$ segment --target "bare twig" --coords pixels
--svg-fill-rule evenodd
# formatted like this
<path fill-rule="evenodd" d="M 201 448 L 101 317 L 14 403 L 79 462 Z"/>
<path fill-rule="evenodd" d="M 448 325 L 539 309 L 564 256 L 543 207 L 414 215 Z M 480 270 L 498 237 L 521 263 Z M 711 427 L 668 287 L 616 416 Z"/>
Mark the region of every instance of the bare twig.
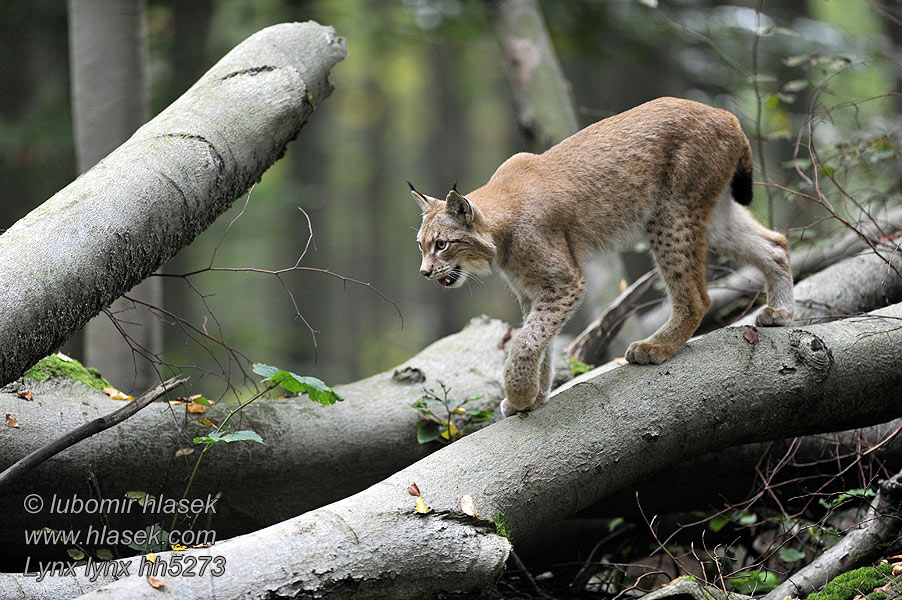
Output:
<path fill-rule="evenodd" d="M 83 440 L 122 422 L 150 404 L 155 400 L 187 381 L 188 377 L 175 377 L 157 385 L 146 392 L 142 396 L 105 416 L 97 418 L 77 428 L 19 460 L 0 474 L 0 490 L 8 486 L 16 479 L 50 458 Z"/>

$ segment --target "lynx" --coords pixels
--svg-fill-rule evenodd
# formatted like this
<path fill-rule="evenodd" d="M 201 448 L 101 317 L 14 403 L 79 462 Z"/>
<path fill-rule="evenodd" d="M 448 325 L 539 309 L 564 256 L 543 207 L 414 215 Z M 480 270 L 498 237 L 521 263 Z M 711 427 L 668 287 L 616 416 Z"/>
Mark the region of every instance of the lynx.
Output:
<path fill-rule="evenodd" d="M 785 237 L 760 225 L 743 206 L 752 200 L 752 152 L 735 115 L 691 100 L 659 98 L 586 127 L 542 154 L 518 153 L 503 163 L 484 186 L 465 196 L 452 189 L 444 201 L 410 190 L 423 212 L 417 240 L 422 256 L 420 274 L 446 288 L 461 287 L 470 275 L 498 269 L 520 302 L 524 325 L 512 341 L 504 372 L 506 398 L 500 404 L 504 416 L 534 409 L 545 401 L 551 388 L 553 363 L 550 342 L 578 305 L 584 285 L 581 263 L 590 252 L 615 249 L 645 238 L 670 295 L 673 311 L 668 321 L 649 338 L 630 344 L 625 359 L 634 364 L 660 363 L 673 355 L 694 332 L 711 303 L 706 290 L 705 263 L 707 248 L 736 261 L 752 264 L 764 274 L 768 304 L 757 319 L 760 326 L 787 326 L 793 315 L 792 281 Z"/>

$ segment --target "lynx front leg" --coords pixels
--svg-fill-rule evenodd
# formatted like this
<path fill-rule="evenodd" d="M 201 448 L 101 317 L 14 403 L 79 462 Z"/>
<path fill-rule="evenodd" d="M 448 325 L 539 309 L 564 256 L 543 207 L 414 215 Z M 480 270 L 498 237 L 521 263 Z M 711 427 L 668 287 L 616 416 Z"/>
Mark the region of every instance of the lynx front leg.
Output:
<path fill-rule="evenodd" d="M 648 225 L 649 241 L 653 255 L 666 285 L 672 306 L 672 313 L 668 321 L 648 339 L 635 342 L 630 345 L 625 357 L 630 363 L 639 364 L 660 363 L 675 354 L 679 347 L 689 339 L 700 323 L 710 304 L 705 280 L 706 233 L 704 217 L 698 216 L 693 219 L 688 218 L 668 217 L 666 228 L 652 220 Z"/>
<path fill-rule="evenodd" d="M 532 410 L 547 400 L 552 378 L 552 361 L 550 343 L 557 332 L 571 314 L 577 305 L 583 289 L 583 280 L 580 273 L 569 285 L 563 286 L 560 292 L 546 297 L 533 303 L 522 328 L 513 341 L 510 353 L 505 366 L 504 374 L 506 397 L 501 403 L 501 411 L 504 416 L 509 416 L 517 412 Z"/>

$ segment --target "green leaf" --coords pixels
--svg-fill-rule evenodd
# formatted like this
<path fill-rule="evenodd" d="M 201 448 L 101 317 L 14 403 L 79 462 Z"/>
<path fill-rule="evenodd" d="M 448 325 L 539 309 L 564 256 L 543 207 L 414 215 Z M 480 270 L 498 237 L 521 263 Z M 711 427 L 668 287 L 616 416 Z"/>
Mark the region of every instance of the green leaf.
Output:
<path fill-rule="evenodd" d="M 805 557 L 805 553 L 796 549 L 787 547 L 783 547 L 779 549 L 778 554 L 781 560 L 788 563 L 792 563 L 802 559 Z"/>
<path fill-rule="evenodd" d="M 245 440 L 258 442 L 265 445 L 260 435 L 253 431 L 247 430 L 240 431 L 232 432 L 221 436 L 220 440 L 226 442 L 245 441 Z"/>
<path fill-rule="evenodd" d="M 758 519 L 757 515 L 754 513 L 745 513 L 740 516 L 739 523 L 743 525 L 752 525 L 756 523 Z"/>
<path fill-rule="evenodd" d="M 264 379 L 268 379 L 280 370 L 276 367 L 271 366 L 260 363 L 253 363 L 253 372 L 258 375 L 264 377 Z"/>
<path fill-rule="evenodd" d="M 754 570 L 748 572 L 737 578 L 730 579 L 730 583 L 736 592 L 747 595 L 755 593 L 759 594 L 768 592 L 779 586 L 779 578 L 771 572 Z"/>
<path fill-rule="evenodd" d="M 709 529 L 710 529 L 714 532 L 718 532 L 724 528 L 729 522 L 729 519 L 723 516 L 717 516 L 712 518 L 708 525 Z"/>
<path fill-rule="evenodd" d="M 582 362 L 576 359 L 572 358 L 564 358 L 565 364 L 570 368 L 571 372 L 574 376 L 577 376 L 588 372 L 594 368 L 593 366 Z"/>
<path fill-rule="evenodd" d="M 786 57 L 782 59 L 783 64 L 789 67 L 793 67 L 798 66 L 804 63 L 811 61 L 815 55 L 809 54 L 805 54 L 801 55 L 798 55 Z"/>
<path fill-rule="evenodd" d="M 417 424 L 417 441 L 421 444 L 429 443 L 438 439 L 442 432 L 441 427 L 436 423 L 429 421 L 419 421 Z"/>
<path fill-rule="evenodd" d="M 788 93 L 798 92 L 805 89 L 809 86 L 809 81 L 802 79 L 797 79 L 789 81 L 782 86 L 782 91 Z"/>
<path fill-rule="evenodd" d="M 85 558 L 84 552 L 76 548 L 71 548 L 66 550 L 67 553 L 72 559 L 77 561 Z"/>
<path fill-rule="evenodd" d="M 272 381 L 292 393 L 307 393 L 311 401 L 324 405 L 331 405 L 344 399 L 331 388 L 317 378 L 300 376 L 288 371 L 280 370 L 274 367 L 255 362 L 253 369 L 255 373 L 264 377 L 263 381 Z"/>
<path fill-rule="evenodd" d="M 144 506 L 149 499 L 151 500 L 154 499 L 154 496 L 149 494 L 145 491 L 126 491 L 125 494 L 126 497 L 131 498 L 138 500 L 139 505 Z"/>
<path fill-rule="evenodd" d="M 608 524 L 608 529 L 610 533 L 625 522 L 625 519 L 621 517 L 617 517 L 610 520 Z"/>
<path fill-rule="evenodd" d="M 97 558 L 101 560 L 108 561 L 113 559 L 113 555 L 111 550 L 107 548 L 101 548 L 96 551 Z"/>
<path fill-rule="evenodd" d="M 127 546 L 142 553 L 151 552 L 159 552 L 169 549 L 163 541 L 168 540 L 169 532 L 163 529 L 158 523 L 149 526 L 144 529 L 146 533 L 136 537 L 141 540 L 146 540 L 146 543 L 141 544 L 133 542 Z"/>
<path fill-rule="evenodd" d="M 195 398 L 192 400 L 194 403 L 206 406 L 212 406 L 212 402 L 206 398 L 202 396 L 198 396 L 200 397 Z"/>

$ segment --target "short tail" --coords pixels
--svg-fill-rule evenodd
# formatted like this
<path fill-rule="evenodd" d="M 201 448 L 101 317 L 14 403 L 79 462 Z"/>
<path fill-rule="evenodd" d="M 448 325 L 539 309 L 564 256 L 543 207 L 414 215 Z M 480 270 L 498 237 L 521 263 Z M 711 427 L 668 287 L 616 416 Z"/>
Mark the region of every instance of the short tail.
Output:
<path fill-rule="evenodd" d="M 746 139 L 746 146 L 743 154 L 739 161 L 731 182 L 731 193 L 734 200 L 741 205 L 747 206 L 751 204 L 753 196 L 752 185 L 752 156 L 751 149 Z"/>

